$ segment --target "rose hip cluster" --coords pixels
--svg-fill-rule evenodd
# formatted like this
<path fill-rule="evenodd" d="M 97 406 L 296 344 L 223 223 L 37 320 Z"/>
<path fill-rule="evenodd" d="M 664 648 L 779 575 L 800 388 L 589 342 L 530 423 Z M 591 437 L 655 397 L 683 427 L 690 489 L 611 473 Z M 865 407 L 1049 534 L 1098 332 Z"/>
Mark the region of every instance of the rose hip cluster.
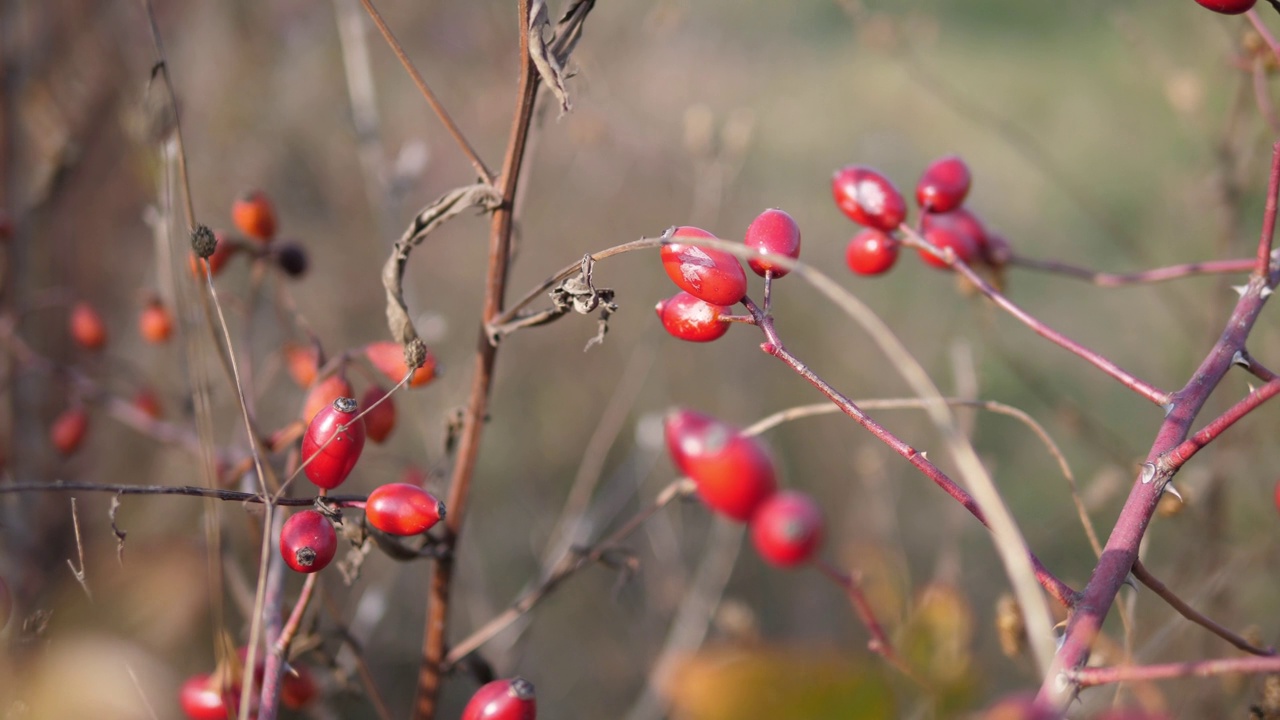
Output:
<path fill-rule="evenodd" d="M 699 239 L 715 239 L 714 235 L 702 229 L 687 226 L 673 229 L 671 242 L 663 246 L 660 253 L 664 269 L 681 291 L 670 298 L 660 301 L 655 309 L 665 329 L 675 337 L 692 342 L 709 342 L 722 336 L 728 331 L 732 306 L 742 300 L 747 290 L 747 277 L 737 257 L 728 252 L 694 244 Z M 748 266 L 758 275 L 772 279 L 785 276 L 790 270 L 777 258 L 784 257 L 794 260 L 799 257 L 801 237 L 798 225 L 787 212 L 777 209 L 769 209 L 759 215 L 746 230 L 744 244 L 758 253 L 748 261 Z"/>
<path fill-rule="evenodd" d="M 677 469 L 692 479 L 703 502 L 714 511 L 736 521 L 748 523 L 753 543 L 759 553 L 767 562 L 780 567 L 795 567 L 810 560 L 823 541 L 824 521 L 817 503 L 805 493 L 790 490 L 778 491 L 773 460 L 761 441 L 722 421 L 695 411 L 677 408 L 666 415 L 664 427 L 668 450 Z"/>
<path fill-rule="evenodd" d="M 243 237 L 237 237 L 222 231 L 213 231 L 216 242 L 214 250 L 203 262 L 193 253 L 190 258 L 191 272 L 198 277 L 202 276 L 202 265 L 207 266 L 210 275 L 217 276 L 232 257 L 242 252 L 258 257 L 268 257 L 287 277 L 298 278 L 305 274 L 309 266 L 308 253 L 299 241 L 277 239 L 277 217 L 274 205 L 268 195 L 259 190 L 250 190 L 239 196 L 233 203 L 231 210 L 232 223 Z"/>
<path fill-rule="evenodd" d="M 917 183 L 915 197 L 921 212 L 918 232 L 925 240 L 943 253 L 943 258 L 923 248 L 918 248 L 919 255 L 926 264 L 939 269 L 948 269 L 951 265 L 945 257 L 949 250 L 954 258 L 967 264 L 982 263 L 995 267 L 1003 266 L 1009 260 L 1009 245 L 1003 237 L 988 230 L 975 214 L 963 205 L 972 184 L 971 172 L 963 160 L 954 155 L 937 159 L 928 166 Z M 902 242 L 897 235 L 907 218 L 907 206 L 902 194 L 883 174 L 867 166 L 849 165 L 837 171 L 832 178 L 832 192 L 837 207 L 856 223 L 866 228 L 852 238 L 846 250 L 846 262 L 853 272 L 860 275 L 875 276 L 888 272 L 896 263 Z"/>

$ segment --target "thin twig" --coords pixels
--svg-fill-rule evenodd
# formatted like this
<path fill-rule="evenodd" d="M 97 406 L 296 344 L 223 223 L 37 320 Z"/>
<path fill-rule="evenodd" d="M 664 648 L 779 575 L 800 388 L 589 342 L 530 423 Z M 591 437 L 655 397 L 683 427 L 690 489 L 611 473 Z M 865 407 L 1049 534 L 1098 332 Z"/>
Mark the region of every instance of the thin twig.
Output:
<path fill-rule="evenodd" d="M 1034 259 L 1014 254 L 1008 260 L 1009 265 L 1027 269 L 1063 275 L 1087 281 L 1099 287 L 1118 287 L 1136 284 L 1149 284 L 1200 276 L 1220 274 L 1247 273 L 1255 267 L 1255 259 L 1249 258 L 1208 261 L 1182 264 L 1128 273 L 1117 273 L 1097 271 L 1058 261 Z"/>
<path fill-rule="evenodd" d="M 1231 674 L 1268 674 L 1280 672 L 1280 656 L 1258 657 L 1253 656 L 1142 666 L 1120 666 L 1076 669 L 1066 674 L 1078 687 L 1091 687 L 1118 682 L 1184 679 L 1188 677 L 1210 677 Z"/>
<path fill-rule="evenodd" d="M 1254 645 L 1244 638 L 1197 611 L 1179 597 L 1158 579 L 1152 575 L 1140 560 L 1134 563 L 1132 571 L 1135 577 L 1184 617 L 1208 630 L 1239 649 L 1255 655 L 1270 656 L 1277 654 L 1274 648 L 1261 648 Z"/>
<path fill-rule="evenodd" d="M 93 596 L 87 582 L 83 545 L 81 535 L 76 502 L 76 497 L 70 499 L 72 520 L 79 564 L 79 568 L 68 558 L 67 564 L 89 600 L 93 603 Z"/>

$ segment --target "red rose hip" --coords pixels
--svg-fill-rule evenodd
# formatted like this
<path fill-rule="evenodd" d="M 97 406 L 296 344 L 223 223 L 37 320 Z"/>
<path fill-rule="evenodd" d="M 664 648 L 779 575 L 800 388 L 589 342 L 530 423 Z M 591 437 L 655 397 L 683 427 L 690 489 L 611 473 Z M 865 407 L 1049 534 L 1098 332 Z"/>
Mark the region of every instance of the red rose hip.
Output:
<path fill-rule="evenodd" d="M 405 360 L 404 348 L 401 344 L 389 341 L 376 341 L 365 346 L 364 353 L 369 362 L 391 382 L 398 384 L 408 372 L 408 366 Z M 436 377 L 436 360 L 429 350 L 422 365 L 415 370 L 408 383 L 408 387 L 413 388 L 421 387 L 431 382 Z"/>
<path fill-rule="evenodd" d="M 305 474 L 311 482 L 321 488 L 330 489 L 337 487 L 347 478 L 360 456 L 365 442 L 366 432 L 363 419 L 358 419 L 358 404 L 352 397 L 340 397 L 330 405 L 320 410 L 312 419 L 304 435 L 301 448 Z"/>
<path fill-rule="evenodd" d="M 1233 15 L 1244 13 L 1253 8 L 1257 0 L 1195 0 L 1200 5 L 1217 13 Z"/>
<path fill-rule="evenodd" d="M 98 350 L 105 346 L 108 338 L 106 326 L 100 314 L 88 302 L 79 302 L 72 307 L 69 322 L 70 333 L 75 342 L 85 349 L 92 350 Z"/>
<path fill-rule="evenodd" d="M 906 219 L 906 204 L 901 194 L 886 177 L 870 167 L 858 165 L 849 165 L 834 173 L 832 181 L 833 196 L 839 209 L 855 222 L 861 225 L 890 232 L 897 228 Z"/>
<path fill-rule="evenodd" d="M 232 219 L 237 228 L 247 236 L 262 244 L 266 244 L 274 237 L 276 230 L 276 217 L 273 204 L 264 192 L 253 190 L 242 195 L 235 200 L 232 207 Z"/>
<path fill-rule="evenodd" d="M 536 700 L 534 686 L 527 680 L 518 677 L 511 679 L 499 679 L 484 685 L 473 695 L 462 713 L 461 720 L 536 720 Z"/>
<path fill-rule="evenodd" d="M 971 187 L 971 175 L 967 164 L 958 156 L 948 156 L 936 160 L 928 166 L 922 175 L 916 187 L 916 201 L 922 209 L 932 212 L 946 212 L 958 208 L 964 201 Z"/>
<path fill-rule="evenodd" d="M 846 250 L 846 262 L 851 271 L 857 274 L 870 276 L 886 273 L 895 265 L 899 254 L 900 242 L 885 232 L 873 229 L 867 229 L 860 232 L 852 238 Z"/>
<path fill-rule="evenodd" d="M 714 249 L 698 247 L 688 242 L 701 238 L 715 238 L 712 234 L 695 227 L 679 227 L 674 231 L 671 242 L 662 246 L 660 254 L 664 269 L 676 285 L 686 292 L 708 303 L 725 306 L 732 306 L 741 300 L 746 294 L 747 285 L 745 272 L 737 258 L 730 253 Z"/>
<path fill-rule="evenodd" d="M 400 536 L 417 535 L 429 529 L 446 516 L 444 503 L 417 485 L 405 483 L 390 483 L 377 488 L 368 496 L 365 509 L 366 517 L 372 526 L 388 534 Z"/>
<path fill-rule="evenodd" d="M 179 701 L 185 715 L 191 720 L 225 720 L 229 717 L 228 710 L 235 704 L 230 692 L 222 690 L 214 678 L 207 674 L 198 674 L 186 679 L 179 692 Z"/>
<path fill-rule="evenodd" d="M 395 428 L 397 417 L 396 407 L 393 396 L 388 395 L 388 391 L 377 385 L 372 385 L 365 391 L 360 405 L 368 409 L 363 418 L 366 430 L 366 437 L 371 441 L 377 444 L 383 444 Z"/>
<path fill-rule="evenodd" d="M 675 410 L 667 415 L 664 427 L 668 448 L 677 467 L 694 481 L 700 498 L 713 510 L 740 522 L 748 521 L 764 501 L 776 491 L 776 479 L 773 461 L 763 444 L 757 438 L 743 434 L 738 428 L 705 415 L 687 410 Z"/>
<path fill-rule="evenodd" d="M 797 224 L 791 215 L 779 209 L 768 209 L 759 215 L 747 229 L 744 240 L 744 244 L 757 250 L 761 256 L 748 259 L 748 266 L 758 275 L 762 277 L 770 270 L 776 278 L 785 276 L 790 270 L 773 261 L 770 256 L 784 256 L 793 260 L 798 259 L 800 251 L 801 235 Z"/>
<path fill-rule="evenodd" d="M 83 407 L 73 406 L 56 417 L 50 428 L 50 440 L 55 449 L 64 456 L 74 453 L 81 445 L 87 433 L 89 425 L 89 417 L 87 412 Z"/>
<path fill-rule="evenodd" d="M 730 308 L 705 302 L 681 290 L 671 298 L 660 301 L 655 309 L 664 329 L 674 337 L 691 342 L 711 342 L 721 337 L 729 330 L 729 323 L 721 320 L 722 315 L 729 314 Z"/>
<path fill-rule="evenodd" d="M 924 239 L 944 253 L 949 249 L 954 253 L 956 259 L 970 264 L 978 254 L 977 250 L 969 236 L 955 231 L 946 227 L 935 227 L 924 231 Z M 922 260 L 927 264 L 933 267 L 946 270 L 951 268 L 947 261 L 921 248 L 918 252 Z"/>
<path fill-rule="evenodd" d="M 336 554 L 337 544 L 337 536 L 332 524 L 322 513 L 316 510 L 305 510 L 288 517 L 282 528 L 280 538 L 280 549 L 283 559 L 290 568 L 301 573 L 310 573 L 319 571 L 328 565 Z"/>
<path fill-rule="evenodd" d="M 750 527 L 753 543 L 761 556 L 769 563 L 779 567 L 790 568 L 809 561 L 822 542 L 824 526 L 821 509 L 809 495 L 795 491 L 783 491 L 773 495 L 762 504 L 751 520 Z"/>

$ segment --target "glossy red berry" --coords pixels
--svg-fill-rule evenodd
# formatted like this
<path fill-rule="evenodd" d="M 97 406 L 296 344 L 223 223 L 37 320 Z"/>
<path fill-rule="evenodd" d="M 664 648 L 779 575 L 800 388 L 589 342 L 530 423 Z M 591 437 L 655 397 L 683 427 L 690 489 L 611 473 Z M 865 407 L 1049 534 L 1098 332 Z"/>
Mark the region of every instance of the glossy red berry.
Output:
<path fill-rule="evenodd" d="M 809 561 L 822 542 L 824 526 L 821 510 L 815 501 L 806 494 L 794 491 L 783 491 L 775 494 L 765 501 L 751 519 L 750 527 L 753 543 L 761 556 L 768 562 L 779 567 L 790 568 Z"/>
<path fill-rule="evenodd" d="M 748 260 L 748 266 L 758 275 L 763 277 L 767 271 L 772 271 L 774 278 L 785 276 L 790 270 L 772 260 L 769 256 L 784 256 L 793 260 L 798 259 L 800 253 L 801 235 L 798 225 L 791 215 L 779 209 L 768 209 L 759 215 L 749 226 L 745 235 L 744 244 L 755 249 L 760 253 L 760 257 L 753 257 Z"/>
<path fill-rule="evenodd" d="M 319 689 L 313 675 L 305 666 L 293 665 L 293 672 L 286 671 L 282 677 L 280 698 L 283 705 L 292 710 L 301 710 L 309 706 L 319 693 Z"/>
<path fill-rule="evenodd" d="M 676 285 L 690 294 L 708 303 L 725 306 L 735 305 L 745 296 L 747 288 L 746 275 L 738 259 L 730 253 L 710 248 L 699 247 L 690 243 L 702 238 L 715 238 L 712 234 L 695 227 L 679 227 L 674 231 L 671 242 L 662 246 L 660 254 L 664 269 Z"/>
<path fill-rule="evenodd" d="M 533 684 L 521 677 L 510 679 L 502 679 L 491 682 L 478 689 L 464 709 L 461 720 L 536 720 L 536 698 Z"/>
<path fill-rule="evenodd" d="M 403 345 L 389 341 L 376 341 L 365 346 L 364 353 L 369 362 L 391 382 L 397 384 L 402 380 L 408 371 L 408 366 L 405 361 Z M 436 376 L 437 364 L 434 355 L 428 350 L 423 364 L 415 370 L 408 384 L 410 388 L 421 387 L 431 382 Z"/>
<path fill-rule="evenodd" d="M 185 715 L 191 720 L 227 720 L 231 708 L 236 704 L 230 691 L 222 689 L 216 679 L 208 674 L 198 674 L 186 679 L 179 692 L 179 701 Z"/>
<path fill-rule="evenodd" d="M 924 232 L 924 239 L 933 245 L 940 251 L 953 250 L 956 259 L 970 264 L 978 254 L 977 250 L 969 236 L 955 231 L 951 228 L 939 226 L 928 229 Z M 923 261 L 930 266 L 941 269 L 947 269 L 951 267 L 946 261 L 922 249 L 918 249 L 918 253 Z"/>
<path fill-rule="evenodd" d="M 945 228 L 955 233 L 965 236 L 977 252 L 977 257 L 983 257 L 987 251 L 987 230 L 979 218 L 972 212 L 962 207 L 945 213 L 927 213 L 922 216 L 921 227 L 924 232 L 934 228 Z"/>
<path fill-rule="evenodd" d="M 247 236 L 263 244 L 267 243 L 274 237 L 276 230 L 276 217 L 273 205 L 264 192 L 253 190 L 242 195 L 235 200 L 232 207 L 232 219 L 237 228 Z"/>
<path fill-rule="evenodd" d="M 167 342 L 173 332 L 173 319 L 171 313 L 159 299 L 152 298 L 145 305 L 139 317 L 139 331 L 144 340 L 151 343 L 160 344 Z"/>
<path fill-rule="evenodd" d="M 864 226 L 892 232 L 906 219 L 906 204 L 901 194 L 885 176 L 870 167 L 858 165 L 850 165 L 839 170 L 833 175 L 832 186 L 833 196 L 838 207 L 853 221 Z"/>
<path fill-rule="evenodd" d="M 89 350 L 98 350 L 105 346 L 108 338 L 105 324 L 99 313 L 87 302 L 78 302 L 72 307 L 69 319 L 70 334 L 74 341 L 82 347 Z"/>
<path fill-rule="evenodd" d="M 337 551 L 337 537 L 336 532 L 330 520 L 317 510 L 304 510 L 291 516 L 284 522 L 280 536 L 280 552 L 287 565 L 292 569 L 301 573 L 312 573 L 321 570 L 331 562 Z"/>
<path fill-rule="evenodd" d="M 339 373 L 327 377 L 315 383 L 308 392 L 302 411 L 301 418 L 304 422 L 309 422 L 321 410 L 329 406 L 340 397 L 354 397 L 354 390 L 343 374 Z"/>
<path fill-rule="evenodd" d="M 693 480 L 700 497 L 710 508 L 740 522 L 748 521 L 763 502 L 776 491 L 776 479 L 773 461 L 763 444 L 755 437 L 745 435 L 736 427 L 695 411 L 676 409 L 666 415 L 664 426 L 667 445 L 675 465 Z"/>
<path fill-rule="evenodd" d="M 1257 0 L 1195 0 L 1200 5 L 1217 13 L 1232 15 L 1244 13 L 1253 8 Z"/>
<path fill-rule="evenodd" d="M 896 263 L 900 247 L 900 242 L 885 232 L 874 229 L 865 229 L 852 238 L 846 249 L 846 262 L 852 272 L 862 275 L 878 275 L 889 271 Z"/>
<path fill-rule="evenodd" d="M 922 209 L 932 212 L 946 212 L 958 208 L 964 201 L 970 189 L 972 180 L 969 168 L 961 158 L 953 155 L 940 158 L 929 165 L 921 176 L 916 188 L 916 201 Z"/>
<path fill-rule="evenodd" d="M 89 424 L 89 417 L 87 412 L 83 407 L 75 406 L 66 410 L 55 418 L 50 428 L 50 439 L 53 446 L 59 453 L 65 456 L 74 453 L 81 445 L 87 433 Z"/>
<path fill-rule="evenodd" d="M 664 328 L 672 335 L 680 339 L 692 342 L 708 342 L 718 339 L 728 331 L 730 323 L 720 320 L 721 316 L 729 313 L 730 308 L 705 302 L 681 290 L 671 298 L 660 301 L 654 308 Z"/>
<path fill-rule="evenodd" d="M 301 450 L 305 474 L 311 482 L 321 488 L 330 489 L 337 487 L 347 478 L 359 458 L 365 444 L 366 432 L 363 419 L 358 419 L 358 404 L 354 398 L 340 397 L 330 405 L 320 410 L 312 419 L 303 437 Z"/>
<path fill-rule="evenodd" d="M 418 485 L 403 483 L 389 483 L 376 488 L 367 498 L 365 509 L 366 517 L 372 526 L 388 534 L 400 536 L 417 535 L 429 529 L 445 517 L 445 507 L 443 503 Z"/>
<path fill-rule="evenodd" d="M 365 391 L 359 406 L 369 409 L 363 418 L 365 426 L 367 438 L 377 444 L 383 444 L 395 428 L 397 417 L 394 396 L 388 395 L 388 391 L 377 385 L 372 385 Z"/>

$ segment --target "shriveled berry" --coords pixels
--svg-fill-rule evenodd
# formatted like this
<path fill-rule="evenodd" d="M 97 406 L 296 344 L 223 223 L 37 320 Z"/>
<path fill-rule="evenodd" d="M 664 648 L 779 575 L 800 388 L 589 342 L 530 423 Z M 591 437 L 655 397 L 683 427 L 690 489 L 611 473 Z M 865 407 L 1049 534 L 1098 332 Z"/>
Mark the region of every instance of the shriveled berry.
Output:
<path fill-rule="evenodd" d="M 305 248 L 299 243 L 295 241 L 285 241 L 278 243 L 273 253 L 275 261 L 285 274 L 290 277 L 297 278 L 303 276 L 309 267 L 309 257 Z"/>
<path fill-rule="evenodd" d="M 1242 14 L 1253 8 L 1257 0 L 1195 0 L 1199 5 L 1218 13 L 1231 15 Z"/>
<path fill-rule="evenodd" d="M 798 225 L 791 215 L 780 209 L 768 209 L 759 215 L 749 226 L 744 237 L 744 244 L 755 249 L 760 253 L 760 257 L 753 257 L 748 260 L 748 266 L 758 275 L 763 277 L 767 271 L 772 271 L 774 278 L 784 277 L 790 271 L 771 259 L 770 256 L 784 256 L 793 260 L 798 259 L 800 253 L 801 235 Z"/>
<path fill-rule="evenodd" d="M 850 165 L 839 170 L 833 175 L 832 186 L 833 196 L 838 207 L 851 219 L 858 224 L 888 232 L 895 230 L 906 218 L 906 204 L 901 194 L 885 176 L 870 167 L 859 165 Z"/>
<path fill-rule="evenodd" d="M 896 263 L 899 254 L 900 242 L 885 232 L 874 229 L 864 229 L 852 238 L 846 249 L 846 262 L 852 272 L 862 275 L 878 275 L 889 271 Z"/>
<path fill-rule="evenodd" d="M 807 494 L 795 491 L 782 491 L 775 494 L 764 502 L 751 519 L 750 527 L 753 543 L 762 558 L 773 565 L 786 568 L 794 567 L 809 561 L 822 542 L 824 530 L 823 516 L 817 503 Z"/>
<path fill-rule="evenodd" d="M 536 720 L 536 698 L 533 684 L 523 678 L 518 677 L 510 679 L 500 679 L 486 684 L 477 690 L 464 709 L 461 720 Z"/>
<path fill-rule="evenodd" d="M 660 301 L 655 308 L 663 327 L 673 336 L 691 342 L 708 342 L 718 339 L 728 331 L 730 323 L 720 320 L 721 316 L 729 313 L 730 308 L 705 302 L 681 290 L 671 298 Z"/>
<path fill-rule="evenodd" d="M 340 397 L 354 397 L 354 389 L 341 372 L 329 376 L 315 383 L 308 392 L 302 411 L 301 419 L 308 423 L 321 410 L 329 406 Z"/>
<path fill-rule="evenodd" d="M 139 317 L 139 331 L 144 340 L 151 343 L 157 344 L 166 343 L 171 336 L 173 329 L 173 319 L 171 313 L 158 298 L 151 298 L 145 305 Z"/>
<path fill-rule="evenodd" d="M 916 187 L 916 201 L 922 209 L 932 212 L 947 212 L 958 208 L 964 201 L 970 189 L 972 180 L 970 171 L 966 163 L 960 157 L 952 155 L 936 160 L 928 166 L 922 175 Z"/>
<path fill-rule="evenodd" d="M 358 417 L 358 405 L 354 398 L 340 397 L 330 405 L 320 410 L 312 419 L 303 437 L 301 451 L 305 474 L 311 482 L 321 488 L 330 489 L 337 487 L 347 478 L 360 456 L 365 442 L 366 433 L 363 419 Z"/>
<path fill-rule="evenodd" d="M 365 346 L 364 352 L 371 365 L 382 373 L 390 382 L 398 384 L 408 372 L 408 366 L 405 360 L 405 350 L 403 345 L 389 341 L 376 341 Z M 415 370 L 408 384 L 410 388 L 422 387 L 431 382 L 436 376 L 437 363 L 433 354 L 428 351 L 424 363 Z"/>
<path fill-rule="evenodd" d="M 706 415 L 689 410 L 677 409 L 667 414 L 664 427 L 668 448 L 677 467 L 694 481 L 699 495 L 710 508 L 740 522 L 748 521 L 764 501 L 776 492 L 776 479 L 773 461 L 760 439 L 742 433 L 738 428 Z"/>
<path fill-rule="evenodd" d="M 367 498 L 365 512 L 370 525 L 388 534 L 400 536 L 417 535 L 429 529 L 446 516 L 444 503 L 419 486 L 406 483 L 390 483 L 377 487 Z"/>
<path fill-rule="evenodd" d="M 948 227 L 939 227 L 928 228 L 924 233 L 923 238 L 944 253 L 949 249 L 954 252 L 955 258 L 966 263 L 971 263 L 977 256 L 977 250 L 969 236 L 955 231 Z M 930 266 L 941 269 L 950 269 L 950 265 L 943 259 L 923 249 L 918 249 L 918 253 L 923 261 Z"/>
<path fill-rule="evenodd" d="M 105 346 L 108 338 L 106 326 L 100 314 L 89 303 L 81 301 L 77 303 L 72 307 L 69 318 L 69 327 L 71 336 L 76 343 L 87 350 L 98 350 Z"/>
<path fill-rule="evenodd" d="M 264 192 L 257 190 L 252 190 L 240 196 L 232 204 L 232 219 L 237 228 L 247 236 L 263 244 L 267 243 L 274 237 L 276 230 L 276 217 L 273 204 Z"/>
<path fill-rule="evenodd" d="M 89 424 L 89 417 L 87 412 L 82 406 L 72 406 L 55 418 L 50 428 L 50 440 L 54 448 L 62 455 L 69 455 L 75 452 L 81 445 L 87 433 Z"/>
<path fill-rule="evenodd" d="M 364 393 L 360 405 L 368 409 L 363 418 L 368 439 L 378 444 L 383 444 L 395 428 L 397 417 L 396 408 L 393 396 L 388 395 L 388 391 L 377 385 L 372 385 Z"/>
<path fill-rule="evenodd" d="M 746 294 L 747 284 L 745 272 L 737 258 L 730 253 L 710 248 L 699 247 L 692 243 L 701 238 L 715 238 L 712 234 L 695 227 L 679 227 L 674 231 L 671 242 L 662 246 L 660 254 L 664 269 L 676 285 L 697 298 L 716 305 L 731 306 L 740 301 Z"/>
<path fill-rule="evenodd" d="M 283 559 L 290 568 L 301 573 L 310 573 L 319 571 L 328 565 L 336 554 L 337 546 L 337 534 L 330 520 L 319 511 L 309 509 L 294 514 L 284 522 L 281 532 L 279 545 Z"/>

